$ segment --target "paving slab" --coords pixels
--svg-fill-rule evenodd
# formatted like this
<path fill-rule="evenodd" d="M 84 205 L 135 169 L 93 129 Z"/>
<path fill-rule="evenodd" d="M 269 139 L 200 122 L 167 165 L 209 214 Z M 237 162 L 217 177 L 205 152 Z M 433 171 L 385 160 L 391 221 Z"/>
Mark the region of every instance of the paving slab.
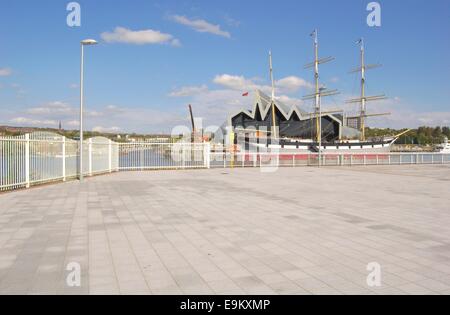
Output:
<path fill-rule="evenodd" d="M 271 173 L 255 168 L 216 169 L 184 171 L 126 172 L 88 178 L 84 182 L 72 181 L 0 194 L 0 294 L 448 294 L 450 287 L 450 165 L 405 165 L 395 166 L 281 168 Z M 381 267 L 379 288 L 369 285 L 367 279 L 372 270 L 367 269 L 372 262 Z"/>

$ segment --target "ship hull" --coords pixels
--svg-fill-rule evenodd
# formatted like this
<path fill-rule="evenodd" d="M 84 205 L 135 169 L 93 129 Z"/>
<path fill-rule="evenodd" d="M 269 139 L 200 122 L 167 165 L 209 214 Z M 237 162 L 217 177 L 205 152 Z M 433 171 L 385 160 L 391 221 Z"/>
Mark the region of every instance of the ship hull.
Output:
<path fill-rule="evenodd" d="M 343 142 L 323 143 L 320 148 L 318 143 L 312 141 L 280 140 L 279 143 L 254 143 L 248 142 L 246 146 L 246 150 L 261 151 L 276 151 L 280 153 L 294 154 L 299 153 L 317 153 L 320 151 L 323 153 L 331 153 L 335 154 L 346 153 L 387 153 L 391 151 L 391 148 L 396 139 L 394 138 L 390 138 L 385 140 L 370 142 Z"/>

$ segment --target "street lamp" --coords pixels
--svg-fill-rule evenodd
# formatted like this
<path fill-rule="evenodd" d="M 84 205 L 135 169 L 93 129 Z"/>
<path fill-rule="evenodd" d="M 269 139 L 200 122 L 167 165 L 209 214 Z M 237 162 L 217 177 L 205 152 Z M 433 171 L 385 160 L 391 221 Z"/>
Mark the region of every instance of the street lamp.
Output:
<path fill-rule="evenodd" d="M 82 181 L 83 179 L 83 102 L 84 92 L 83 88 L 84 74 L 84 46 L 95 45 L 98 43 L 96 40 L 90 39 L 86 39 L 81 41 L 81 59 L 80 82 L 80 135 L 79 139 L 80 143 L 79 150 L 80 148 L 79 159 L 79 169 L 80 173 L 79 176 L 79 180 Z"/>

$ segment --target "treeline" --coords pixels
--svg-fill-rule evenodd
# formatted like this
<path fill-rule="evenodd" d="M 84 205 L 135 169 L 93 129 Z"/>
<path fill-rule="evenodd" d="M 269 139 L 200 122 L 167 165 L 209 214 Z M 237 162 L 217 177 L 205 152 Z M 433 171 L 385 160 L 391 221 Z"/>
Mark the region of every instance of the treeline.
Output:
<path fill-rule="evenodd" d="M 53 132 L 66 137 L 70 139 L 79 139 L 79 130 L 63 130 L 52 128 L 44 128 L 22 127 L 18 127 L 0 126 L 0 135 L 11 136 L 17 136 L 22 135 L 26 133 L 37 132 L 37 131 L 44 132 Z M 114 140 L 116 142 L 124 142 L 129 138 L 140 139 L 147 138 L 170 138 L 170 135 L 145 134 L 129 133 L 131 134 L 119 133 L 108 133 L 102 132 L 84 131 L 83 135 L 85 139 L 93 137 L 100 136 Z M 120 139 L 116 136 L 121 135 Z"/>
<path fill-rule="evenodd" d="M 450 140 L 450 127 L 431 127 L 423 126 L 416 129 L 411 130 L 406 134 L 400 137 L 396 144 L 432 145 L 444 143 L 443 142 L 446 136 Z M 366 128 L 366 135 L 369 137 L 379 137 L 399 134 L 407 129 L 398 130 L 386 128 L 387 129 L 370 128 Z"/>

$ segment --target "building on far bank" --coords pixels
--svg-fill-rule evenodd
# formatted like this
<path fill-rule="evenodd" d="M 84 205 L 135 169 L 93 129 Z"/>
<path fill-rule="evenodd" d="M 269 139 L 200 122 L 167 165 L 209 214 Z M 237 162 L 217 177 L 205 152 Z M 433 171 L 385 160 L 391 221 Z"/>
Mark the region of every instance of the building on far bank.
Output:
<path fill-rule="evenodd" d="M 271 98 L 261 91 L 256 90 L 254 105 L 252 110 L 247 110 L 243 109 L 229 116 L 226 122 L 222 125 L 221 130 L 223 135 L 227 134 L 231 129 L 235 132 L 242 129 L 244 130 L 259 129 L 265 128 L 269 132 L 272 128 L 272 121 Z M 276 125 L 279 129 L 279 134 L 280 138 L 286 137 L 300 139 L 313 139 L 316 134 L 316 120 L 315 116 L 305 112 L 296 106 L 288 106 L 275 99 L 275 107 Z M 359 130 L 347 125 L 347 119 L 341 114 L 330 114 L 326 113 L 321 115 L 322 135 L 322 139 L 326 141 L 332 141 L 342 139 L 351 139 L 359 137 Z"/>

